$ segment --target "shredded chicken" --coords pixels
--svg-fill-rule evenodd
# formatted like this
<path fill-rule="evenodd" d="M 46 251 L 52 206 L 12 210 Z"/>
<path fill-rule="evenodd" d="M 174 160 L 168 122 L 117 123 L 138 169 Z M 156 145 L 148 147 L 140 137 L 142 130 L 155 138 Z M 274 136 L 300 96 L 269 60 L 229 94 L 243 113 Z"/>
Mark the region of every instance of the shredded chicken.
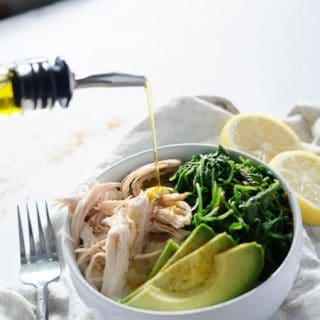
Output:
<path fill-rule="evenodd" d="M 86 223 L 84 223 L 83 226 L 80 231 L 80 238 L 82 239 L 84 248 L 89 248 L 95 244 L 98 240 L 96 236 L 95 236 L 93 232 L 93 228 Z"/>
<path fill-rule="evenodd" d="M 183 240 L 189 233 L 189 231 L 182 229 L 177 229 L 171 226 L 157 222 L 154 222 L 151 226 L 149 230 L 149 232 L 161 232 L 168 233 L 178 240 Z"/>
<path fill-rule="evenodd" d="M 109 225 L 110 229 L 107 235 L 105 248 L 106 256 L 106 263 L 103 276 L 104 281 L 102 288 L 102 293 L 113 298 L 119 298 L 122 290 L 125 284 L 126 277 L 129 267 L 129 260 L 131 255 L 142 250 L 143 242 L 145 234 L 144 230 L 147 229 L 151 208 L 147 198 L 144 194 L 142 194 L 135 198 L 127 200 L 126 206 L 121 207 L 115 212 L 113 216 L 106 218 L 105 222 Z"/>
<path fill-rule="evenodd" d="M 136 233 L 131 231 L 134 229 L 133 221 L 126 216 L 126 211 L 124 207 L 121 207 L 111 218 L 107 218 L 110 229 L 107 235 L 104 250 L 105 248 L 105 267 L 103 273 L 104 283 L 103 281 L 101 292 L 107 296 L 115 299 L 119 297 L 121 293 L 121 291 L 125 284 L 125 276 L 129 266 L 130 243 L 132 243 Z"/>
<path fill-rule="evenodd" d="M 155 178 L 155 166 L 152 162 L 152 164 L 145 165 L 132 172 L 123 179 L 122 184 L 122 191 L 124 196 L 127 197 L 131 195 L 135 196 L 139 195 L 145 184 Z M 163 175 L 167 175 L 176 171 L 181 164 L 181 161 L 176 159 L 169 159 L 167 160 L 163 160 L 158 162 L 159 171 L 161 176 Z"/>
<path fill-rule="evenodd" d="M 150 253 L 138 254 L 133 255 L 131 258 L 133 260 L 141 260 L 148 259 L 156 257 L 160 257 L 159 256 L 162 250 L 160 249 L 161 250 L 157 250 Z"/>
<path fill-rule="evenodd" d="M 93 255 L 88 266 L 85 271 L 85 278 L 94 286 L 98 289 L 101 289 L 101 287 L 103 283 L 103 278 L 101 275 L 103 270 L 105 266 L 105 253 L 101 252 L 98 252 Z"/>
<path fill-rule="evenodd" d="M 178 194 L 177 192 L 172 194 L 161 194 L 155 202 L 157 206 L 155 212 L 155 220 L 161 223 L 173 226 L 174 228 L 178 229 L 190 224 L 192 217 L 192 213 L 191 208 L 188 203 L 183 200 L 187 197 L 188 193 Z"/>
<path fill-rule="evenodd" d="M 107 216 L 109 216 L 113 215 L 114 211 L 117 207 L 123 203 L 123 200 L 104 200 L 97 205 L 97 209 L 102 212 Z"/>
<path fill-rule="evenodd" d="M 57 200 L 58 205 L 67 207 L 70 215 L 70 228 L 71 236 L 75 242 L 78 265 L 88 282 L 105 295 L 113 299 L 117 299 L 145 280 L 147 276 L 146 272 L 147 260 L 153 261 L 160 253 L 168 238 L 172 238 L 178 241 L 182 240 L 190 233 L 183 228 L 190 224 L 192 216 L 190 205 L 185 201 L 188 194 L 173 193 L 172 189 L 163 187 L 157 195 L 157 187 L 152 190 L 153 197 L 148 196 L 148 192 L 145 187 L 155 176 L 153 164 L 149 164 L 130 173 L 122 182 L 97 183 L 90 188 L 83 188 L 81 192 L 74 196 L 61 198 Z M 162 176 L 172 173 L 180 166 L 182 161 L 169 159 L 158 162 Z M 147 249 L 152 241 L 157 241 L 157 247 L 151 250 Z M 138 263 L 143 273 L 138 273 Z"/>
<path fill-rule="evenodd" d="M 150 224 L 151 210 L 151 206 L 146 195 L 142 193 L 139 196 L 130 200 L 127 209 L 127 214 L 128 218 L 135 222 L 135 237 L 133 242 L 131 245 L 131 254 L 140 253 L 143 247 L 146 234 L 146 230 L 148 230 Z"/>
<path fill-rule="evenodd" d="M 115 192 L 115 189 L 119 187 L 119 183 L 107 183 L 103 184 L 98 184 L 94 185 L 92 189 L 78 202 L 72 215 L 70 227 L 71 237 L 76 241 L 78 241 L 80 232 L 82 226 L 86 216 L 93 207 L 97 206 L 97 204 L 103 200 L 107 200 L 109 196 L 110 197 L 114 196 Z M 111 197 L 109 200 L 113 200 Z"/>
<path fill-rule="evenodd" d="M 75 210 L 78 203 L 81 199 L 82 198 L 81 195 L 72 195 L 74 196 L 66 197 L 62 197 L 55 200 L 55 205 L 56 203 L 57 207 L 61 209 L 61 208 L 66 207 L 68 208 L 69 213 L 73 213 Z"/>

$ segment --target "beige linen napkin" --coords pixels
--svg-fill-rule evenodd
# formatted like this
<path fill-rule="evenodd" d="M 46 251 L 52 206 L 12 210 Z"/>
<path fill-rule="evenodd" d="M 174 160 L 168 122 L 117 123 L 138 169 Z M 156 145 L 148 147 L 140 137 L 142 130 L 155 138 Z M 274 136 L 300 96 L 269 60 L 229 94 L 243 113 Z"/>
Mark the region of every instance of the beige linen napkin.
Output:
<path fill-rule="evenodd" d="M 222 98 L 211 96 L 203 96 L 201 97 L 184 97 L 178 98 L 160 108 L 155 115 L 156 119 L 158 146 L 175 143 L 198 142 L 219 144 L 219 134 L 224 124 L 230 117 L 238 112 L 231 102 Z M 271 320 L 313 320 L 320 319 L 320 305 L 318 301 L 320 297 L 320 228 L 305 228 L 303 253 L 299 272 L 293 288 L 286 300 Z M 65 270 L 60 281 L 49 286 L 50 305 L 50 320 L 74 319 L 76 320 L 93 319 L 94 311 L 90 312 L 82 303 L 75 292 Z M 320 154 L 320 109 L 312 106 L 299 105 L 294 107 L 284 120 L 293 128 L 304 142 L 306 146 L 315 152 Z M 28 287 L 19 285 L 15 288 L 0 288 L 0 320 L 34 319 L 34 291 Z M 145 119 L 136 125 L 124 138 L 118 147 L 98 166 L 95 175 L 102 171 L 115 161 L 137 152 L 151 148 L 151 143 L 149 125 L 149 120 Z M 59 231 L 61 222 L 61 217 L 56 217 L 55 226 Z"/>

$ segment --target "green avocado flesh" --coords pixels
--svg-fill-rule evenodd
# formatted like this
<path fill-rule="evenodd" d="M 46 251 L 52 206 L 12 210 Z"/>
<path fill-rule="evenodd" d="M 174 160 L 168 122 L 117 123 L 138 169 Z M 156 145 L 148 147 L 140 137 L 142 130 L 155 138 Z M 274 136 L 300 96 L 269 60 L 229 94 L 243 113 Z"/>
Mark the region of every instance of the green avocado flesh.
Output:
<path fill-rule="evenodd" d="M 148 280 L 150 279 L 159 272 L 159 271 L 167 262 L 178 249 L 179 247 L 179 245 L 171 239 L 169 239 L 166 244 L 162 250 L 160 255 L 153 268 L 148 276 Z"/>
<path fill-rule="evenodd" d="M 215 234 L 211 227 L 208 226 L 204 224 L 201 224 L 197 227 L 196 227 L 186 240 L 185 240 L 177 251 L 168 261 L 163 267 L 163 269 L 167 268 L 168 267 L 180 259 L 186 256 L 190 253 L 199 248 L 215 236 Z"/>
<path fill-rule="evenodd" d="M 181 245 L 177 251 L 173 255 L 157 272 L 162 271 L 172 264 L 200 247 L 214 237 L 215 233 L 210 227 L 204 224 L 201 224 L 195 228 L 188 237 Z M 144 287 L 148 284 L 150 280 L 149 280 L 128 295 L 118 301 L 121 303 L 125 303 L 141 291 L 142 291 Z M 150 274 L 148 279 L 151 279 Z"/>
<path fill-rule="evenodd" d="M 166 311 L 174 311 L 192 309 L 209 306 L 223 302 L 233 298 L 247 291 L 253 287 L 256 282 L 264 264 L 264 252 L 262 246 L 254 242 L 250 243 L 246 243 L 235 246 L 232 238 L 225 233 L 218 235 L 200 248 L 177 262 L 157 275 L 136 295 L 126 303 L 129 306 L 151 310 Z"/>
<path fill-rule="evenodd" d="M 166 277 L 166 275 L 171 274 L 170 270 L 174 270 L 174 274 L 177 266 L 188 266 L 188 262 L 191 256 L 192 261 L 198 261 L 198 258 L 201 257 L 203 261 L 201 261 L 203 267 L 211 268 L 212 264 L 206 259 L 210 258 L 209 253 L 212 255 L 218 252 L 223 251 L 234 246 L 235 244 L 233 239 L 225 233 L 223 233 L 216 236 L 193 252 L 186 256 L 178 260 L 178 261 L 167 268 L 163 268 L 159 273 L 140 287 L 130 294 L 124 299 L 120 302 L 124 303 L 128 303 L 130 301 L 148 286 L 154 283 L 158 278 L 163 276 L 163 273 Z M 191 271 L 196 274 L 198 270 L 193 270 L 190 271 L 188 267 L 187 274 L 180 274 L 179 277 L 182 276 L 189 278 L 191 277 Z M 207 261 L 205 266 L 204 262 Z M 173 269 L 174 265 L 176 267 Z"/>

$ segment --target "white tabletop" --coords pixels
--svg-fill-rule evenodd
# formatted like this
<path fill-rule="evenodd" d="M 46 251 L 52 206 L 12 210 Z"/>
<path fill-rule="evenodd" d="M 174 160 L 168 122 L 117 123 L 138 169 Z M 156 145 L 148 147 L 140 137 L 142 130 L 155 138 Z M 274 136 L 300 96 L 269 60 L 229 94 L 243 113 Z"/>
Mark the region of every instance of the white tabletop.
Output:
<path fill-rule="evenodd" d="M 177 96 L 184 95 L 212 94 L 227 97 L 242 111 L 257 111 L 282 116 L 296 103 L 301 101 L 320 104 L 319 78 L 320 74 L 318 30 L 320 30 L 319 1 L 236 0 L 232 1 L 196 0 L 162 1 L 98 0 L 63 2 L 4 21 L 0 23 L 0 60 L 5 62 L 26 57 L 63 55 L 75 72 L 99 72 L 112 70 L 146 75 L 153 83 L 155 104 L 158 106 Z M 128 128 L 147 113 L 142 89 L 93 89 L 76 93 L 68 110 L 57 110 L 18 117 L 0 118 L 0 249 L 3 254 L 0 266 L 0 284 L 14 283 L 18 274 L 18 247 L 15 206 L 28 200 L 47 199 L 66 192 L 92 171 L 95 166 L 111 152 Z"/>

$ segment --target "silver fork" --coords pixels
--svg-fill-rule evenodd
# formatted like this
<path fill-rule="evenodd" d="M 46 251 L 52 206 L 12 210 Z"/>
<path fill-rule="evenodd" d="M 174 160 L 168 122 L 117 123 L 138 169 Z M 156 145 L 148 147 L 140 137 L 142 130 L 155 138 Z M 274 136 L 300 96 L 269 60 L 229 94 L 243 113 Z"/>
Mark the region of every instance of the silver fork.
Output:
<path fill-rule="evenodd" d="M 24 230 L 28 235 L 28 252 L 26 252 L 21 216 L 20 206 L 17 206 L 18 226 L 19 230 L 20 252 L 20 277 L 23 283 L 33 285 L 37 290 L 37 300 L 36 319 L 41 320 L 48 319 L 48 300 L 47 287 L 48 283 L 59 278 L 61 270 L 58 257 L 54 232 L 51 224 L 47 202 L 45 202 L 45 212 L 47 223 L 47 228 L 44 228 L 41 220 L 38 202 L 35 203 L 37 219 L 38 239 L 35 239 L 28 206 L 26 203 L 27 227 L 28 231 Z"/>

